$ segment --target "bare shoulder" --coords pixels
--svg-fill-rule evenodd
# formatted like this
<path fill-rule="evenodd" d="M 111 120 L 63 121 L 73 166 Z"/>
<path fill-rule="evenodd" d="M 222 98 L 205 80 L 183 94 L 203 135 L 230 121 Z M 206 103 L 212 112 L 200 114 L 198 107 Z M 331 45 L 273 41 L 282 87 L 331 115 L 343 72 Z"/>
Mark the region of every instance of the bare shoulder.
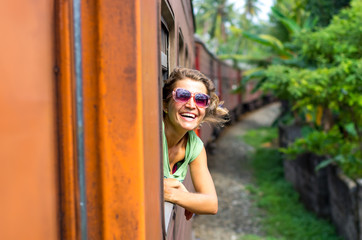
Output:
<path fill-rule="evenodd" d="M 198 165 L 202 164 L 201 165 L 205 164 L 206 167 L 207 165 L 207 156 L 206 151 L 204 146 L 203 146 L 201 151 L 199 155 L 190 163 L 190 167 Z"/>

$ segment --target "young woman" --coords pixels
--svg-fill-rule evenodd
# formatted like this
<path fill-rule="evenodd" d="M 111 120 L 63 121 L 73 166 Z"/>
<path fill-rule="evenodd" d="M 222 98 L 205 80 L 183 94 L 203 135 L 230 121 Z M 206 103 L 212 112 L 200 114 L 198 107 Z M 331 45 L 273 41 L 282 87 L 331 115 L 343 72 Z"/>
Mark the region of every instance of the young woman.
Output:
<path fill-rule="evenodd" d="M 214 184 L 207 166 L 207 156 L 203 143 L 193 130 L 199 127 L 201 123 L 205 122 L 224 123 L 228 112 L 225 108 L 220 107 L 219 99 L 215 93 L 215 88 L 212 81 L 200 72 L 196 70 L 184 68 L 176 68 L 165 82 L 163 89 L 163 143 L 164 147 L 163 151 L 164 163 L 164 200 L 170 202 L 180 205 L 186 209 L 185 214 L 187 219 L 190 219 L 193 213 L 202 214 L 216 214 L 218 209 L 218 202 Z M 190 168 L 190 173 L 196 193 L 189 192 L 182 183 L 186 175 L 188 165 Z"/>

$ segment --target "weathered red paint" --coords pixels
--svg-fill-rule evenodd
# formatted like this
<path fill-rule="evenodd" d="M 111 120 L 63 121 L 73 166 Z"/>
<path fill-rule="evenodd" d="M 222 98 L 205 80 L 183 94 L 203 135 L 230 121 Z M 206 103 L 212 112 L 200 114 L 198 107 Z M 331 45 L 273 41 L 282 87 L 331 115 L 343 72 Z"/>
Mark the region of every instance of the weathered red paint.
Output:
<path fill-rule="evenodd" d="M 161 227 L 161 203 L 160 183 L 161 179 L 160 156 L 160 135 L 159 131 L 160 115 L 158 59 L 158 14 L 156 0 L 147 0 L 119 1 L 106 0 L 101 2 L 91 1 L 82 1 L 82 23 L 83 63 L 85 114 L 85 143 L 87 200 L 88 214 L 88 234 L 90 238 L 99 239 L 158 239 L 162 238 Z"/>

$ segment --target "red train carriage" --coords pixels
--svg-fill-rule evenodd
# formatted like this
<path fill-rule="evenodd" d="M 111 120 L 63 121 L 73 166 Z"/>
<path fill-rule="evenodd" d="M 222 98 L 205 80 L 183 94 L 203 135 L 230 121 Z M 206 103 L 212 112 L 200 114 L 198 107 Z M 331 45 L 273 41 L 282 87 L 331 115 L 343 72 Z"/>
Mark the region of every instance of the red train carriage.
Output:
<path fill-rule="evenodd" d="M 257 83 L 258 82 L 252 81 L 250 81 L 246 84 L 242 100 L 243 104 L 243 108 L 247 111 L 255 109 L 263 105 L 263 92 L 261 91 L 257 91 L 255 92 L 253 91 Z M 265 100 L 269 101 L 272 99 L 267 99 Z"/>
<path fill-rule="evenodd" d="M 217 95 L 220 97 L 220 86 L 221 82 L 219 81 L 218 70 L 218 61 L 216 57 L 210 52 L 208 50 L 201 40 L 195 37 L 195 52 L 196 56 L 195 61 L 195 68 L 203 73 L 211 79 L 214 83 L 216 90 Z M 205 144 L 213 140 L 214 137 L 213 132 L 214 131 L 213 126 L 207 124 L 203 124 L 198 133 L 201 138 Z"/>
<path fill-rule="evenodd" d="M 199 70 L 212 79 L 215 85 L 216 91 L 220 99 L 225 102 L 223 106 L 230 110 L 230 117 L 232 121 L 237 119 L 241 112 L 241 94 L 233 94 L 231 91 L 239 85 L 241 78 L 241 71 L 230 66 L 224 62 L 218 59 L 210 52 L 208 50 L 201 40 L 195 37 L 195 51 L 196 56 L 195 63 L 195 68 Z M 207 143 L 214 139 L 214 128 L 208 124 L 204 124 L 200 129 L 199 134 L 203 141 Z"/>
<path fill-rule="evenodd" d="M 230 116 L 232 121 L 236 119 L 236 114 L 238 113 L 238 109 L 241 102 L 239 97 L 238 94 L 234 94 L 230 92 L 239 85 L 240 79 L 238 79 L 239 73 L 238 75 L 238 70 L 232 68 L 225 63 L 221 62 L 220 61 L 219 67 L 220 71 L 221 83 L 221 99 L 225 102 L 225 106 L 230 112 L 231 116 Z"/>

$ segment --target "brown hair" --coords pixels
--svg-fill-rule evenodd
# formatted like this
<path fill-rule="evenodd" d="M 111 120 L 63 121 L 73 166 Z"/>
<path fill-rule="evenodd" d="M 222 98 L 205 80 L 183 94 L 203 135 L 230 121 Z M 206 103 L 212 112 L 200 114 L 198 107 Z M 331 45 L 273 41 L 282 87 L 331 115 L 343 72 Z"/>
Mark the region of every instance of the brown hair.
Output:
<path fill-rule="evenodd" d="M 224 102 L 220 102 L 218 97 L 215 92 L 215 87 L 212 81 L 203 74 L 197 70 L 185 68 L 177 67 L 171 73 L 168 79 L 164 81 L 163 92 L 163 101 L 166 105 L 170 101 L 174 87 L 175 83 L 180 80 L 187 79 L 187 78 L 195 81 L 199 81 L 203 83 L 207 89 L 207 93 L 210 97 L 210 104 L 206 110 L 205 116 L 202 122 L 216 123 L 221 125 L 228 121 L 228 110 L 220 105 Z"/>

